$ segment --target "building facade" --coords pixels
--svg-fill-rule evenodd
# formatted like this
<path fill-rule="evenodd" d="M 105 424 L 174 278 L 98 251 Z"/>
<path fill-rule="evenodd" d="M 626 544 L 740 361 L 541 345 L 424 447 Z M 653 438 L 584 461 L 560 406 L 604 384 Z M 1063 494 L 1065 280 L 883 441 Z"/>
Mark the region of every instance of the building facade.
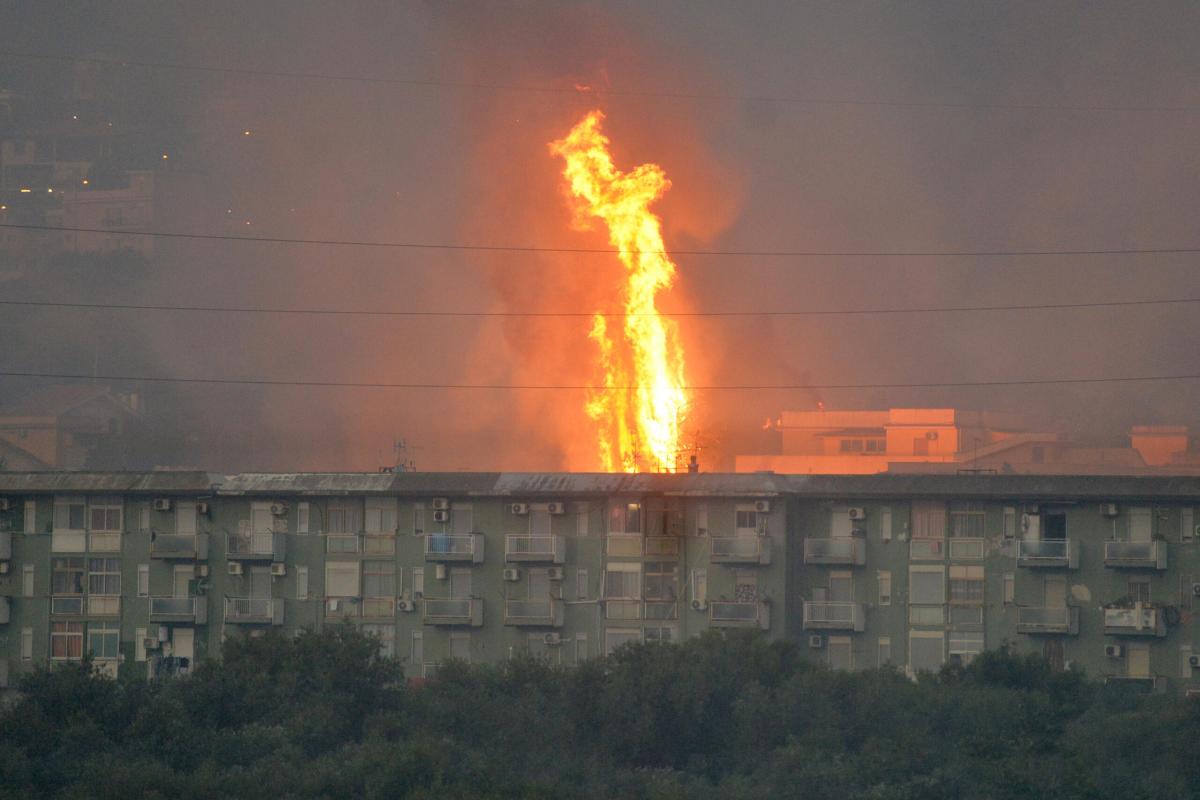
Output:
<path fill-rule="evenodd" d="M 1193 684 L 1194 604 L 1200 610 L 1200 481 L 1186 478 L 947 475 L 802 476 L 730 474 L 627 475 L 556 473 L 211 474 L 184 470 L 142 473 L 0 472 L 0 677 L 7 684 L 37 664 L 92 656 L 110 674 L 160 676 L 186 672 L 228 638 L 352 623 L 380 639 L 386 652 L 404 660 L 410 678 L 429 677 L 447 660 L 496 661 L 525 651 L 568 666 L 631 641 L 675 641 L 714 628 L 746 628 L 796 642 L 808 656 L 836 668 L 859 669 L 891 664 L 914 673 L 1006 645 L 1142 689 L 1187 691 Z"/>

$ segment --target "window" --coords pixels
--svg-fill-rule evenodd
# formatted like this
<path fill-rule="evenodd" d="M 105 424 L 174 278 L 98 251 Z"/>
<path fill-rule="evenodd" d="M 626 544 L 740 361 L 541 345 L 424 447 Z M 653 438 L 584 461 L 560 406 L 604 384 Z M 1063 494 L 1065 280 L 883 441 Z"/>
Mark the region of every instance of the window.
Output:
<path fill-rule="evenodd" d="M 642 508 L 640 503 L 627 503 L 611 506 L 609 510 L 609 533 L 640 533 L 642 529 Z"/>
<path fill-rule="evenodd" d="M 589 535 L 589 526 L 590 508 L 588 503 L 584 502 L 576 503 L 576 536 L 581 537 L 585 537 Z"/>
<path fill-rule="evenodd" d="M 1127 593 L 1131 602 L 1150 603 L 1150 581 L 1142 579 L 1128 580 L 1128 589 Z"/>
<path fill-rule="evenodd" d="M 145 646 L 145 640 L 147 636 L 147 628 L 141 627 L 135 629 L 135 660 L 139 662 L 143 662 L 147 661 L 147 654 Z"/>
<path fill-rule="evenodd" d="M 954 631 L 949 634 L 949 653 L 952 661 L 963 666 L 968 665 L 984 648 L 984 635 L 982 631 Z"/>
<path fill-rule="evenodd" d="M 952 507 L 950 513 L 950 532 L 952 537 L 977 538 L 985 537 L 986 514 L 983 505 L 979 503 L 959 503 Z"/>
<path fill-rule="evenodd" d="M 606 654 L 610 654 L 623 645 L 630 642 L 639 643 L 642 637 L 640 629 L 606 629 L 605 634 L 605 650 Z"/>
<path fill-rule="evenodd" d="M 645 599 L 660 601 L 676 601 L 678 593 L 678 580 L 674 564 L 669 562 L 646 562 L 644 566 L 645 570 Z"/>
<path fill-rule="evenodd" d="M 605 574 L 605 598 L 612 599 L 640 599 L 641 595 L 640 591 L 641 565 L 634 563 L 610 563 L 607 567 Z"/>
<path fill-rule="evenodd" d="M 707 569 L 693 569 L 691 575 L 691 595 L 693 600 L 703 603 L 707 602 Z"/>
<path fill-rule="evenodd" d="M 36 533 L 36 501 L 30 500 L 24 501 L 23 532 L 26 534 L 32 534 Z"/>
<path fill-rule="evenodd" d="M 82 498 L 55 498 L 53 525 L 55 530 L 66 531 L 83 531 L 85 524 L 85 504 Z"/>
<path fill-rule="evenodd" d="M 121 595 L 121 583 L 120 560 L 115 558 L 94 558 L 89 560 L 88 593 L 94 595 Z"/>
<path fill-rule="evenodd" d="M 413 511 L 413 529 L 414 535 L 421 535 L 424 533 L 425 521 L 425 513 L 424 504 L 414 504 Z"/>
<path fill-rule="evenodd" d="M 577 664 L 583 663 L 589 657 L 588 652 L 588 638 L 586 633 L 577 633 L 575 637 L 575 660 Z"/>
<path fill-rule="evenodd" d="M 949 569 L 949 599 L 952 604 L 982 605 L 984 597 L 984 568 L 980 565 L 952 565 Z"/>
<path fill-rule="evenodd" d="M 33 630 L 30 626 L 21 629 L 21 659 L 24 661 L 31 661 L 33 657 Z"/>
<path fill-rule="evenodd" d="M 891 572 L 882 570 L 877 573 L 878 591 L 878 601 L 879 605 L 884 606 L 890 605 L 892 590 Z"/>
<path fill-rule="evenodd" d="M 325 597 L 360 597 L 359 566 L 358 562 L 326 562 Z"/>
<path fill-rule="evenodd" d="M 119 625 L 115 623 L 93 623 L 88 626 L 87 635 L 87 650 L 95 659 L 116 659 L 119 655 Z"/>
<path fill-rule="evenodd" d="M 877 666 L 881 668 L 892 663 L 891 644 L 890 637 L 879 637 L 877 644 Z"/>
<path fill-rule="evenodd" d="M 451 513 L 451 533 L 455 535 L 465 535 L 475 532 L 475 527 L 473 521 L 473 507 L 469 504 L 453 503 Z"/>
<path fill-rule="evenodd" d="M 366 501 L 365 528 L 367 533 L 384 533 L 393 534 L 397 531 L 398 523 L 397 499 L 390 497 L 368 497 Z"/>
<path fill-rule="evenodd" d="M 395 597 L 397 593 L 396 570 L 394 561 L 363 561 L 363 588 L 364 596 L 370 598 L 384 598 Z"/>
<path fill-rule="evenodd" d="M 1004 573 L 1003 578 L 1004 603 L 1012 605 L 1015 601 L 1015 577 L 1014 573 Z"/>
<path fill-rule="evenodd" d="M 1060 512 L 1056 513 L 1048 513 L 1043 515 L 1041 530 L 1041 538 L 1051 540 L 1063 540 L 1067 538 L 1067 519 L 1065 513 Z"/>
<path fill-rule="evenodd" d="M 1016 508 L 1012 506 L 1006 506 L 1003 510 L 1003 534 L 1005 538 L 1014 538 L 1017 530 L 1017 515 Z"/>
<path fill-rule="evenodd" d="M 576 599 L 584 600 L 588 598 L 589 587 L 588 584 L 588 571 L 585 569 L 577 569 L 575 575 L 575 591 Z"/>
<path fill-rule="evenodd" d="M 760 520 L 760 516 L 756 510 L 752 507 L 738 507 L 735 512 L 735 527 L 739 530 L 751 530 L 757 532 L 760 526 L 760 522 L 765 522 L 765 519 Z"/>
<path fill-rule="evenodd" d="M 296 600 L 307 600 L 309 596 L 309 571 L 307 566 L 298 566 L 296 569 Z"/>
<path fill-rule="evenodd" d="M 1152 537 L 1153 516 L 1150 508 L 1142 507 L 1138 508 L 1131 508 L 1129 512 L 1129 540 L 1136 542 L 1146 542 L 1151 541 Z"/>
<path fill-rule="evenodd" d="M 79 595 L 83 594 L 84 576 L 84 558 L 55 558 L 52 562 L 52 576 L 51 593 L 57 595 Z"/>
<path fill-rule="evenodd" d="M 424 592 L 424 568 L 420 567 L 413 567 L 413 594 L 414 598 L 419 598 L 423 596 Z"/>
<path fill-rule="evenodd" d="M 696 528 L 695 535 L 700 536 L 708 536 L 708 511 L 706 506 L 697 507 L 696 514 Z"/>
<path fill-rule="evenodd" d="M 829 636 L 827 644 L 827 657 L 830 668 L 849 671 L 852 667 L 852 653 L 851 638 L 844 636 Z"/>
<path fill-rule="evenodd" d="M 449 653 L 450 658 L 457 659 L 469 663 L 471 659 L 471 636 L 469 632 L 450 632 Z"/>
<path fill-rule="evenodd" d="M 945 601 L 945 576 L 942 567 L 910 567 L 910 605 L 942 605 Z"/>
<path fill-rule="evenodd" d="M 863 451 L 864 443 L 862 439 L 841 439 L 839 443 L 840 452 L 845 453 L 859 453 Z"/>
<path fill-rule="evenodd" d="M 195 502 L 178 502 L 176 505 L 176 533 L 183 534 L 195 534 L 197 531 L 197 511 Z"/>
<path fill-rule="evenodd" d="M 647 626 L 644 631 L 644 641 L 648 643 L 670 643 L 678 640 L 678 631 L 672 626 Z"/>
<path fill-rule="evenodd" d="M 120 532 L 122 528 L 122 507 L 119 501 L 111 501 L 99 500 L 93 502 L 90 508 L 89 527 L 90 531 L 107 532 Z"/>
<path fill-rule="evenodd" d="M 145 564 L 140 564 L 137 568 L 137 593 L 138 597 L 149 597 L 149 565 Z"/>
<path fill-rule="evenodd" d="M 892 541 L 893 529 L 893 520 L 891 507 L 882 507 L 880 513 L 880 531 L 882 541 L 886 543 Z"/>
<path fill-rule="evenodd" d="M 913 522 L 912 527 L 912 537 L 918 539 L 941 539 L 945 537 L 946 525 L 946 513 L 944 503 L 934 502 L 914 501 L 912 505 Z"/>
<path fill-rule="evenodd" d="M 380 656 L 391 659 L 394 655 L 395 626 L 391 624 L 365 624 L 360 627 L 363 634 L 369 636 L 374 636 L 380 642 Z"/>
<path fill-rule="evenodd" d="M 51 622 L 50 655 L 51 659 L 60 660 L 77 660 L 83 657 L 83 623 L 77 622 Z"/>
<path fill-rule="evenodd" d="M 867 439 L 865 442 L 865 449 L 867 453 L 882 453 L 886 452 L 886 439 Z"/>
<path fill-rule="evenodd" d="M 297 533 L 309 533 L 310 529 L 310 504 L 306 502 L 297 503 Z"/>
<path fill-rule="evenodd" d="M 361 524 L 359 504 L 355 501 L 349 500 L 335 500 L 329 502 L 328 511 L 328 522 L 327 533 L 358 533 L 362 529 Z"/>
<path fill-rule="evenodd" d="M 31 564 L 27 564 L 23 566 L 22 577 L 22 596 L 27 597 L 34 597 L 34 587 L 35 567 Z"/>
<path fill-rule="evenodd" d="M 420 669 L 424 662 L 423 651 L 423 631 L 415 631 L 411 633 L 410 652 L 410 663 L 417 668 L 417 675 L 422 674 Z"/>
<path fill-rule="evenodd" d="M 944 633 L 940 631 L 911 631 L 909 642 L 909 665 L 912 672 L 929 671 L 936 672 L 940 669 L 945 659 L 944 648 Z"/>
<path fill-rule="evenodd" d="M 534 536 L 547 536 L 551 535 L 551 516 L 548 510 L 531 510 L 528 516 L 529 529 L 529 533 Z"/>

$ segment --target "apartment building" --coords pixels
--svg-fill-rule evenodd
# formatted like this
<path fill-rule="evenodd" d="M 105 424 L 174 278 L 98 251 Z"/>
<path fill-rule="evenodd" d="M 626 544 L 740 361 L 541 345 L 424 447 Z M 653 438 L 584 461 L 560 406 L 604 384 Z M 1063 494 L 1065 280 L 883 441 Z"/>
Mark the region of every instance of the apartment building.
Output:
<path fill-rule="evenodd" d="M 1006 644 L 1138 689 L 1183 691 L 1200 686 L 1200 649 L 1191 612 L 1200 606 L 1200 480 L 1178 477 L 935 475 L 787 476 L 760 474 L 637 475 L 552 473 L 239 474 L 165 471 L 144 473 L 0 472 L 0 643 L 0 677 L 7 681 L 35 664 L 80 658 L 87 651 L 111 674 L 160 676 L 185 672 L 229 637 L 351 623 L 380 638 L 386 652 L 404 659 L 410 678 L 429 677 L 448 658 L 490 662 L 527 651 L 568 666 L 631 641 L 673 641 L 714 628 L 749 628 L 794 641 L 813 659 L 847 670 L 891 664 L 914 673 Z"/>

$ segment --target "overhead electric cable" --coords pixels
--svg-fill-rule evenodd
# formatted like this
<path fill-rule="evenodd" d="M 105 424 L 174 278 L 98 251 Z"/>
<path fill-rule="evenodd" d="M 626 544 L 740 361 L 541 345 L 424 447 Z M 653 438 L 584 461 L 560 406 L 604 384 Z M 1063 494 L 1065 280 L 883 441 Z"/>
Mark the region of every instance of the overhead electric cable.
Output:
<path fill-rule="evenodd" d="M 101 228 L 0 223 L 0 229 L 60 232 L 95 233 L 116 236 L 319 246 L 347 246 L 351 247 L 486 252 L 585 254 L 621 254 L 627 251 L 610 248 L 557 247 L 525 245 L 461 244 L 256 236 L 248 236 L 139 230 L 116 230 Z M 673 249 L 665 253 L 674 256 L 755 257 L 773 258 L 806 257 L 915 258 L 920 257 L 1025 257 L 1200 254 L 1200 246 L 1187 247 L 1068 249 L 991 250 L 903 250 L 889 251 L 785 250 L 717 250 Z M 636 251 L 643 254 L 653 254 L 657 251 Z"/>
<path fill-rule="evenodd" d="M 797 97 L 773 95 L 740 95 L 735 93 L 612 89 L 594 89 L 589 87 L 541 86 L 495 82 L 482 82 L 358 75 L 320 72 L 278 70 L 128 59 L 116 59 L 6 50 L 0 52 L 0 57 L 33 60 L 101 64 L 115 66 L 200 73 L 407 86 L 463 90 L 512 92 L 583 97 L 620 97 L 662 99 L 757 102 L 815 106 L 935 109 L 1094 112 L 1200 112 L 1200 108 L 1191 106 L 1144 105 L 937 102 Z"/>
<path fill-rule="evenodd" d="M 596 316 L 615 318 L 642 316 L 623 312 L 551 311 L 499 311 L 389 310 L 229 306 L 182 305 L 12 300 L 0 299 L 0 306 L 80 310 L 219 313 L 240 314 L 385 317 L 508 318 L 592 318 Z M 1200 303 L 1200 298 L 1159 299 L 1058 303 L 961 306 L 946 306 L 843 309 L 683 311 L 678 312 L 660 311 L 659 316 L 683 318 L 713 318 L 893 315 L 928 313 L 969 313 L 1096 309 Z"/>

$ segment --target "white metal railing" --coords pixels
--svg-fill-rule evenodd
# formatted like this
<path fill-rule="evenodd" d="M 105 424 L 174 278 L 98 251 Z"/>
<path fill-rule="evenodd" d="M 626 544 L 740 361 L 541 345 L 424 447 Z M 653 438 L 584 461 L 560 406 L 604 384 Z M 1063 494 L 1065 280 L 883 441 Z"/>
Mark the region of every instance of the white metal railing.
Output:
<path fill-rule="evenodd" d="M 274 547 L 274 532 L 259 532 L 240 533 L 229 533 L 227 551 L 229 555 L 272 555 Z"/>
<path fill-rule="evenodd" d="M 1126 541 L 1105 541 L 1104 558 L 1107 564 L 1132 564 L 1152 566 L 1159 566 L 1161 562 L 1165 562 L 1165 542 L 1159 541 L 1138 542 Z"/>
<path fill-rule="evenodd" d="M 119 616 L 121 599 L 120 595 L 93 595 L 87 596 L 87 612 L 89 616 Z"/>
<path fill-rule="evenodd" d="M 450 556 L 455 556 L 467 558 L 475 556 L 476 536 L 472 534 L 450 534 L 435 532 L 426 534 L 425 539 L 424 552 L 427 557 Z"/>
<path fill-rule="evenodd" d="M 364 598 L 362 601 L 362 616 L 370 618 L 382 618 L 395 616 L 396 610 L 396 597 L 382 597 L 380 598 Z"/>
<path fill-rule="evenodd" d="M 1065 539 L 1059 540 L 1030 540 L 1022 539 L 1017 541 L 1017 557 L 1019 561 L 1026 561 L 1049 560 L 1064 561 L 1068 559 L 1070 554 L 1070 541 Z"/>
<path fill-rule="evenodd" d="M 225 599 L 225 620 L 230 621 L 273 621 L 275 614 L 277 600 L 273 598 L 238 598 L 230 597 Z"/>
<path fill-rule="evenodd" d="M 839 601 L 804 601 L 803 606 L 803 625 L 807 625 L 853 629 L 861 628 L 863 620 L 861 604 L 855 602 Z"/>
<path fill-rule="evenodd" d="M 804 557 L 805 563 L 814 564 L 860 564 L 864 562 L 865 548 L 865 543 L 861 538 L 851 537 L 832 537 L 828 538 L 805 538 L 804 543 Z"/>
<path fill-rule="evenodd" d="M 93 532 L 89 534 L 89 547 L 92 552 L 120 552 L 121 548 L 121 532 L 109 532 Z"/>
<path fill-rule="evenodd" d="M 474 618 L 475 605 L 478 601 L 474 598 L 448 599 L 436 599 L 426 597 L 423 602 L 424 608 L 424 617 L 426 622 L 446 621 L 451 622 L 469 622 Z"/>
<path fill-rule="evenodd" d="M 710 560 L 758 561 L 762 557 L 765 547 L 765 538 L 758 535 L 743 535 L 741 536 L 715 536 L 710 538 Z"/>
<path fill-rule="evenodd" d="M 563 537 L 550 535 L 544 536 L 535 535 L 507 534 L 505 540 L 506 558 L 512 560 L 543 560 L 560 561 L 562 557 Z"/>
<path fill-rule="evenodd" d="M 520 599 L 510 599 L 505 601 L 505 620 L 507 624 L 539 624 L 544 625 L 551 624 L 557 619 L 557 601 L 552 598 L 540 599 L 542 600 Z"/>
<path fill-rule="evenodd" d="M 195 616 L 198 597 L 150 597 L 149 602 L 149 616 L 191 617 Z"/>

